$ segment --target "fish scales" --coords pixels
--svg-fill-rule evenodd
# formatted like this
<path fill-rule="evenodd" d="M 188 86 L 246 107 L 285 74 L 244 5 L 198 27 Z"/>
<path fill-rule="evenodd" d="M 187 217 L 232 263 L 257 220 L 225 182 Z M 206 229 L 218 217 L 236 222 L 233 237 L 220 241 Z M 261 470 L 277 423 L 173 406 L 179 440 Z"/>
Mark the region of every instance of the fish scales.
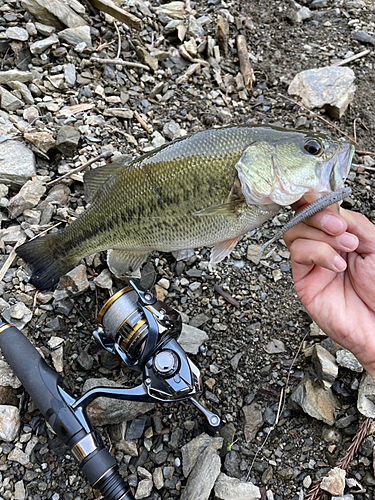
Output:
<path fill-rule="evenodd" d="M 242 236 L 276 214 L 282 206 L 289 205 L 306 195 L 317 197 L 343 187 L 343 181 L 348 173 L 354 149 L 353 145 L 338 143 L 321 134 L 307 133 L 268 126 L 253 126 L 245 125 L 204 131 L 180 138 L 125 164 L 112 164 L 88 172 L 85 177 L 85 186 L 92 199 L 91 205 L 74 221 L 61 232 L 37 238 L 18 247 L 17 252 L 31 267 L 33 275 L 31 282 L 39 288 L 50 288 L 82 258 L 96 252 L 108 250 L 108 266 L 117 276 L 136 272 L 152 250 L 171 251 L 212 245 L 211 262 L 216 264 L 228 255 Z"/>

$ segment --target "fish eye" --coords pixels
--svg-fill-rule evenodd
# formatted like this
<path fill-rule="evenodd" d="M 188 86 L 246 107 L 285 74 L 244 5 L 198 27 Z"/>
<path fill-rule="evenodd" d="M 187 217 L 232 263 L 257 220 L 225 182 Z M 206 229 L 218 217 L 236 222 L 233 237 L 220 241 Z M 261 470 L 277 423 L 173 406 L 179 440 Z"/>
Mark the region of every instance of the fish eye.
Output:
<path fill-rule="evenodd" d="M 304 145 L 304 149 L 309 153 L 315 156 L 317 156 L 321 154 L 323 150 L 323 148 L 321 144 L 315 140 L 313 139 L 309 139 Z"/>

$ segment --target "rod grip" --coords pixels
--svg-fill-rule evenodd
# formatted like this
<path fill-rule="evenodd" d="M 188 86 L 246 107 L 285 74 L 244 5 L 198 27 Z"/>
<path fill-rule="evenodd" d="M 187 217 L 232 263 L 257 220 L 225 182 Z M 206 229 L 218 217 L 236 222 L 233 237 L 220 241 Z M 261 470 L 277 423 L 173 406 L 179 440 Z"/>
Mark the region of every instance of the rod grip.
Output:
<path fill-rule="evenodd" d="M 25 336 L 14 326 L 0 322 L 0 347 L 8 363 L 48 422 L 61 440 L 70 447 L 78 460 L 81 469 L 93 487 L 99 490 L 106 500 L 134 500 L 132 493 L 120 474 L 116 462 L 105 447 L 91 438 L 91 433 L 87 433 L 71 408 L 63 398 L 59 390 L 62 380 L 59 374 L 47 364 L 37 350 Z M 88 440 L 91 445 L 86 455 L 84 443 Z"/>

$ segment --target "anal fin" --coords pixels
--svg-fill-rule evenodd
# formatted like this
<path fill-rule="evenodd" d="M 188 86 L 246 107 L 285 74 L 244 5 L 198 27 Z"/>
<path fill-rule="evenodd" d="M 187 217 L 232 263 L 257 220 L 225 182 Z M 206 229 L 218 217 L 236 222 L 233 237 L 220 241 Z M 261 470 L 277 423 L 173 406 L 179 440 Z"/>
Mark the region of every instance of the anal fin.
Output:
<path fill-rule="evenodd" d="M 116 277 L 120 279 L 132 277 L 140 278 L 140 269 L 141 265 L 145 262 L 150 252 L 141 252 L 118 249 L 113 249 L 108 251 L 107 256 L 107 260 L 108 266 L 110 270 Z"/>
<path fill-rule="evenodd" d="M 215 245 L 211 251 L 210 265 L 214 265 L 220 262 L 227 256 L 230 254 L 238 242 L 241 240 L 242 236 L 239 236 L 234 238 L 226 240 Z"/>

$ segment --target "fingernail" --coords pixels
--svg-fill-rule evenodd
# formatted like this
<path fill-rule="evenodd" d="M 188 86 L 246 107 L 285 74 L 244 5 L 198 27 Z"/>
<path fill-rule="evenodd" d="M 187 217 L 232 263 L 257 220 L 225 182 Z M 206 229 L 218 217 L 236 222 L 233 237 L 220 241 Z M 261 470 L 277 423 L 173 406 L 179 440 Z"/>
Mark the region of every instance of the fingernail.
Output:
<path fill-rule="evenodd" d="M 344 229 L 344 221 L 339 217 L 332 214 L 328 214 L 323 216 L 321 220 L 321 222 L 323 229 L 332 234 L 338 233 Z"/>
<path fill-rule="evenodd" d="M 353 250 L 357 247 L 358 243 L 358 241 L 357 237 L 353 235 L 348 233 L 344 233 L 344 234 L 337 237 L 336 239 L 339 244 L 344 248 L 348 250 Z"/>
<path fill-rule="evenodd" d="M 333 261 L 333 265 L 335 269 L 339 272 L 343 272 L 344 271 L 346 267 L 346 263 L 344 259 L 341 256 L 337 255 L 336 255 Z"/>

